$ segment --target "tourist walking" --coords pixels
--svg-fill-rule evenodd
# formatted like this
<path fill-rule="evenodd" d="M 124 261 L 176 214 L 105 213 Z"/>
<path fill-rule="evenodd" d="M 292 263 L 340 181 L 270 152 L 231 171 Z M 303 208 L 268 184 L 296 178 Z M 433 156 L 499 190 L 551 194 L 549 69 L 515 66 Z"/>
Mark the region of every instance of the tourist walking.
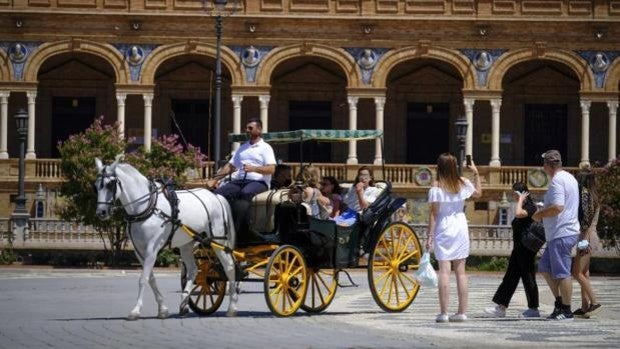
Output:
<path fill-rule="evenodd" d="M 547 319 L 554 320 L 572 320 L 574 317 L 571 310 L 572 287 L 571 268 L 571 252 L 577 243 L 580 232 L 578 217 L 579 195 L 578 184 L 574 176 L 562 169 L 562 162 L 560 153 L 556 150 L 549 150 L 543 154 L 543 168 L 545 172 L 551 179 L 549 187 L 544 199 L 544 207 L 536 212 L 533 216 L 534 220 L 543 222 L 547 244 L 539 263 L 539 270 L 548 284 L 555 299 L 554 309 Z"/>
<path fill-rule="evenodd" d="M 577 179 L 579 184 L 580 192 L 581 211 L 579 215 L 580 227 L 580 234 L 578 248 L 572 268 L 572 275 L 580 285 L 582 303 L 580 308 L 573 312 L 574 317 L 588 318 L 596 314 L 602 310 L 601 306 L 598 302 L 590 281 L 589 274 L 590 260 L 593 251 L 599 248 L 600 244 L 596 230 L 600 209 L 600 205 L 598 193 L 596 187 L 595 174 L 591 171 L 584 171 L 578 175 Z"/>
<path fill-rule="evenodd" d="M 430 204 L 428 236 L 426 248 L 429 252 L 432 248 L 439 265 L 439 279 L 438 292 L 440 307 L 440 313 L 436 318 L 436 322 L 460 322 L 468 320 L 466 314 L 468 298 L 468 283 L 465 271 L 465 262 L 469 254 L 469 235 L 467 221 L 464 211 L 464 201 L 470 197 L 479 198 L 482 193 L 480 180 L 477 168 L 473 163 L 467 166 L 473 172 L 475 185 L 466 178 L 458 176 L 457 161 L 455 157 L 447 152 L 439 156 L 437 163 L 437 179 L 429 190 L 428 199 Z M 449 279 L 452 265 L 454 268 L 457 280 L 458 302 L 458 312 L 449 317 L 448 313 L 449 293 Z"/>
<path fill-rule="evenodd" d="M 523 182 L 515 182 L 512 187 L 514 192 L 514 196 L 517 201 L 515 207 L 515 217 L 512 221 L 513 239 L 513 247 L 506 272 L 492 300 L 496 305 L 490 308 L 485 309 L 485 314 L 490 317 L 505 317 L 507 309 L 520 280 L 522 281 L 527 299 L 528 307 L 521 315 L 523 317 L 539 317 L 540 313 L 538 309 L 539 305 L 539 298 L 538 289 L 536 281 L 536 273 L 535 260 L 536 252 L 530 250 L 521 244 L 521 239 L 523 234 L 530 226 L 533 222 L 532 217 L 537 209 L 535 204 L 530 196 L 528 188 Z"/>

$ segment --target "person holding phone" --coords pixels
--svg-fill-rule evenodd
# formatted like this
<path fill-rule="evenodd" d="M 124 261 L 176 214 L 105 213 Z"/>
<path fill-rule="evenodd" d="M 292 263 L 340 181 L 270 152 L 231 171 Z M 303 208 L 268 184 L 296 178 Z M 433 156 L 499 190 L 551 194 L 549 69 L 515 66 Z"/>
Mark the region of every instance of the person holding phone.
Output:
<path fill-rule="evenodd" d="M 540 317 L 539 306 L 539 296 L 535 273 L 536 275 L 535 259 L 536 253 L 524 247 L 521 243 L 521 238 L 524 231 L 526 231 L 533 222 L 532 217 L 537 210 L 536 205 L 530 196 L 528 188 L 523 182 L 515 182 L 512 187 L 516 201 L 515 210 L 515 217 L 511 223 L 513 231 L 513 248 L 505 275 L 494 296 L 493 301 L 496 305 L 484 310 L 486 316 L 502 318 L 506 316 L 506 310 L 508 307 L 511 299 L 515 292 L 520 280 L 523 284 L 528 304 L 528 309 L 521 314 L 521 317 L 529 318 L 534 317 Z"/>
<path fill-rule="evenodd" d="M 426 251 L 433 250 L 439 265 L 438 280 L 439 278 L 438 293 L 441 313 L 436 316 L 436 322 L 462 322 L 467 320 L 466 312 L 468 300 L 468 282 L 465 270 L 465 262 L 469 254 L 470 241 L 467 220 L 464 211 L 464 201 L 470 197 L 479 198 L 482 194 L 481 183 L 477 168 L 473 163 L 468 167 L 474 174 L 474 185 L 468 178 L 458 176 L 457 159 L 450 153 L 443 153 L 437 159 L 437 179 L 429 190 L 428 199 L 430 205 L 429 216 L 428 236 L 426 244 Z M 457 283 L 458 297 L 458 310 L 454 315 L 448 316 L 449 290 L 449 281 L 452 266 L 455 271 Z"/>

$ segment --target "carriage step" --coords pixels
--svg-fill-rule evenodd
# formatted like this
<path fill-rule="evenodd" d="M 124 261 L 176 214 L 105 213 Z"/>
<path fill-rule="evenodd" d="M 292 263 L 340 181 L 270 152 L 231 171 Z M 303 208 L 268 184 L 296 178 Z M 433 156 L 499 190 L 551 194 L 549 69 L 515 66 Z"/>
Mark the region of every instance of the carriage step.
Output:
<path fill-rule="evenodd" d="M 347 277 L 350 283 L 351 284 L 345 285 L 340 283 L 340 278 L 338 278 L 338 287 L 344 288 L 349 287 L 359 287 L 359 285 L 354 282 L 351 277 L 348 271 L 344 270 L 339 270 L 338 273 L 344 273 Z"/>

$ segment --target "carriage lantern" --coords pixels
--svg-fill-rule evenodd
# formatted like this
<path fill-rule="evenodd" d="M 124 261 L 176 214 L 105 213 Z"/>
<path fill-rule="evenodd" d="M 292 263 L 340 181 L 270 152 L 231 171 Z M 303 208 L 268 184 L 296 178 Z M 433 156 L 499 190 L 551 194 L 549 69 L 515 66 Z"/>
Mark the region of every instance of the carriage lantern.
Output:
<path fill-rule="evenodd" d="M 19 150 L 18 195 L 15 199 L 15 209 L 11 217 L 13 228 L 13 237 L 19 237 L 20 232 L 23 239 L 27 239 L 29 214 L 25 207 L 26 201 L 24 190 L 24 185 L 25 163 L 24 159 L 25 155 L 25 143 L 28 131 L 28 113 L 21 107 L 14 116 L 16 123 L 18 139 L 19 139 Z"/>
<path fill-rule="evenodd" d="M 458 156 L 458 163 L 459 175 L 463 174 L 462 173 L 462 169 L 463 163 L 465 156 L 465 147 L 466 137 L 468 126 L 468 122 L 464 116 L 460 116 L 455 122 L 456 130 L 456 136 L 458 143 L 458 147 L 459 151 Z"/>

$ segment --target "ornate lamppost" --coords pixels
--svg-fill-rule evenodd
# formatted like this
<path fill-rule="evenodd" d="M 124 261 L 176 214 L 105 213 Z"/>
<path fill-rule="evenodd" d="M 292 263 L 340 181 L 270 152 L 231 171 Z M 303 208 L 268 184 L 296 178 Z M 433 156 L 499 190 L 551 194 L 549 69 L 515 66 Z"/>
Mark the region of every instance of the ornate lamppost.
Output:
<path fill-rule="evenodd" d="M 26 208 L 26 200 L 24 188 L 25 164 L 25 143 L 28 131 L 28 113 L 22 108 L 13 116 L 16 122 L 18 139 L 19 139 L 19 159 L 18 182 L 18 195 L 15 200 L 15 208 L 11 217 L 13 228 L 13 236 L 17 237 L 21 235 L 22 239 L 25 240 L 28 232 L 28 223 L 30 216 Z"/>
<path fill-rule="evenodd" d="M 237 10 L 239 2 L 238 0 L 233 0 L 234 7 L 230 9 L 227 9 L 228 0 L 213 0 L 214 9 L 211 15 L 215 17 L 216 49 L 215 83 L 214 131 L 214 174 L 218 170 L 221 157 L 221 90 L 222 81 L 221 60 L 221 39 L 223 27 L 223 18 L 230 15 Z"/>
<path fill-rule="evenodd" d="M 460 116 L 455 122 L 456 130 L 456 136 L 458 143 L 459 152 L 458 157 L 458 165 L 459 175 L 462 175 L 462 169 L 465 156 L 465 146 L 468 123 L 464 116 Z"/>

